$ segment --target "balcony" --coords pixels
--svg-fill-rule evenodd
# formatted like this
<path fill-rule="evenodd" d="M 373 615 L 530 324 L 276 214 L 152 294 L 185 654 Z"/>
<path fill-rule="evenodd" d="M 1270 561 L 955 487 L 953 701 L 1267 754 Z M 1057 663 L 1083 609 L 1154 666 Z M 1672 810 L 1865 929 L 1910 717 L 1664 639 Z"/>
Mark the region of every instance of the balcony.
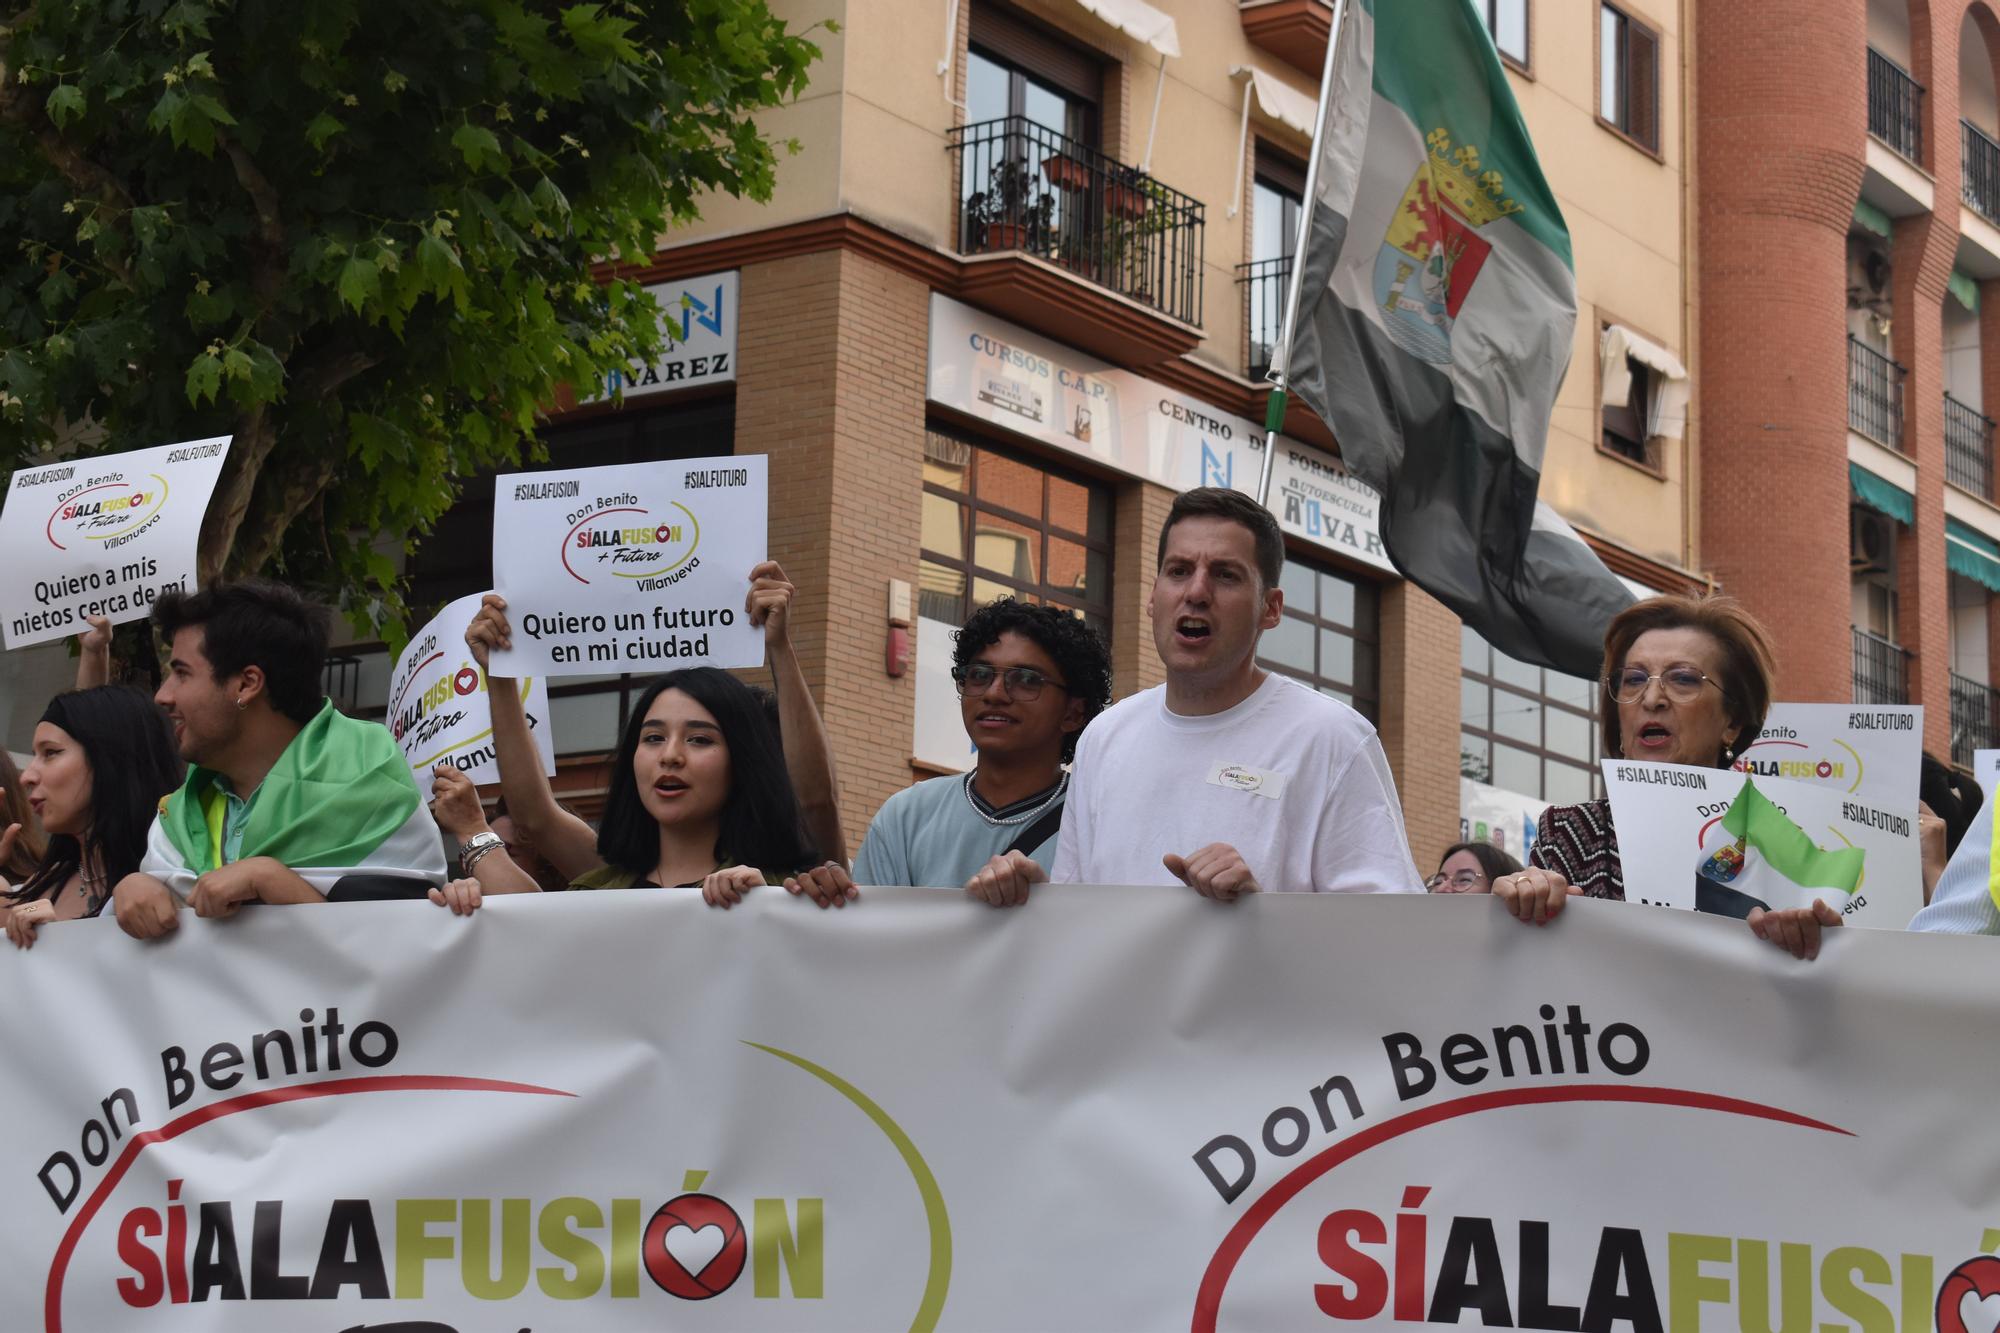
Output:
<path fill-rule="evenodd" d="M 1855 704 L 1870 706 L 1899 706 L 1908 703 L 1904 650 L 1897 643 L 1856 627 L 1853 631 L 1853 691 Z"/>
<path fill-rule="evenodd" d="M 1988 686 L 1952 672 L 1950 676 L 1951 750 L 1953 764 L 1963 768 L 1971 768 L 1976 750 L 2000 748 L 2000 695 Z"/>
<path fill-rule="evenodd" d="M 1244 290 L 1248 351 L 1245 376 L 1254 382 L 1262 382 L 1270 369 L 1276 341 L 1281 334 L 1291 266 L 1289 256 L 1237 266 L 1238 283 Z"/>
<path fill-rule="evenodd" d="M 1944 429 L 1946 478 L 1952 485 L 1988 501 L 1993 500 L 1993 443 L 1996 421 L 1945 393 Z"/>
<path fill-rule="evenodd" d="M 1023 117 L 1006 117 L 953 129 L 949 143 L 959 182 L 958 250 L 979 261 L 968 265 L 962 289 L 970 299 L 1039 326 L 1047 326 L 1051 302 L 1059 308 L 1072 333 L 1093 327 L 1102 337 L 1082 339 L 1088 346 L 1132 361 L 1160 361 L 1193 349 L 1201 335 L 1206 205 L 1139 171 Z M 1124 300 L 1105 302 L 1074 290 L 1076 280 Z"/>
<path fill-rule="evenodd" d="M 1850 335 L 1848 339 L 1850 362 L 1850 428 L 1892 450 L 1901 451 L 1903 418 L 1902 391 L 1906 368 Z"/>
<path fill-rule="evenodd" d="M 2000 223 L 2000 144 L 1971 123 L 1962 121 L 1962 196 L 1965 204 L 1989 221 Z"/>
<path fill-rule="evenodd" d="M 1240 0 L 1239 13 L 1245 38 L 1317 80 L 1321 74 L 1331 30 L 1332 5 L 1325 0 Z"/>
<path fill-rule="evenodd" d="M 1868 128 L 1870 133 L 1911 163 L 1920 165 L 1922 160 L 1921 105 L 1924 89 L 1902 68 L 1871 46 L 1868 51 Z"/>

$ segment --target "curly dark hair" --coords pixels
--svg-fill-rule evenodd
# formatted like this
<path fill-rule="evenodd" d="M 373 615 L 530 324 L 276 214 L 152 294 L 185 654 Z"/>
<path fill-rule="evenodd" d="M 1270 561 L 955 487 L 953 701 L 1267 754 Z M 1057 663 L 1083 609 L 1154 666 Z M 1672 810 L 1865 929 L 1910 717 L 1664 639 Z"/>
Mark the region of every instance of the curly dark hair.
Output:
<path fill-rule="evenodd" d="M 1111 665 L 1108 651 L 1100 635 L 1077 616 L 1053 607 L 1036 605 L 1005 596 L 975 610 L 956 634 L 953 655 L 954 672 L 960 671 L 1007 632 L 1016 632 L 1035 643 L 1053 660 L 1066 684 L 1070 698 L 1082 702 L 1085 726 L 1111 703 Z M 1072 759 L 1082 728 L 1064 737 L 1062 756 L 1065 761 Z"/>

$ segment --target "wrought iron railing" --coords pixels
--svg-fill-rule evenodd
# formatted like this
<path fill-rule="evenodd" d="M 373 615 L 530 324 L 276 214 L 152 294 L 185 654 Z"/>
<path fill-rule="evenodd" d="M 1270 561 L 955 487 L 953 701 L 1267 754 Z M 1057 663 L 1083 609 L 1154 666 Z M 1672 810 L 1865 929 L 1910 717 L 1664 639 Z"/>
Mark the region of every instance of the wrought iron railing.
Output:
<path fill-rule="evenodd" d="M 1013 250 L 1039 255 L 1095 283 L 1191 325 L 1201 324 L 1205 225 L 1205 205 L 1146 174 L 1023 117 L 1007 117 L 952 129 L 949 144 L 958 171 L 958 244 L 962 254 Z"/>
<path fill-rule="evenodd" d="M 1956 486 L 1989 501 L 1993 498 L 1993 444 L 1996 421 L 1947 393 L 1944 397 L 1945 478 Z"/>
<path fill-rule="evenodd" d="M 1247 378 L 1260 383 L 1271 367 L 1275 344 L 1281 333 L 1292 260 L 1287 256 L 1237 266 L 1238 282 L 1244 292 L 1248 337 Z"/>
<path fill-rule="evenodd" d="M 1951 738 L 1952 761 L 1961 767 L 1971 767 L 1975 750 L 2000 748 L 2000 695 L 1989 686 L 1953 672 L 1950 676 Z"/>
<path fill-rule="evenodd" d="M 1885 638 L 1855 627 L 1853 631 L 1853 654 L 1854 700 L 1855 704 L 1880 706 L 1907 704 L 1906 654 L 1901 646 Z"/>
<path fill-rule="evenodd" d="M 1868 51 L 1868 131 L 1912 163 L 1922 164 L 1921 103 L 1924 90 L 1904 69 L 1872 47 Z"/>
<path fill-rule="evenodd" d="M 345 654 L 332 654 L 325 659 L 322 672 L 322 689 L 340 711 L 351 714 L 358 707 L 360 674 L 362 662 L 360 656 Z"/>
<path fill-rule="evenodd" d="M 2000 222 L 2000 143 L 1970 123 L 1962 121 L 1962 198 L 1969 207 L 1990 221 Z"/>
<path fill-rule="evenodd" d="M 1900 450 L 1902 441 L 1904 367 L 1850 335 L 1848 339 L 1850 362 L 1850 426 L 1858 432 L 1890 448 Z"/>

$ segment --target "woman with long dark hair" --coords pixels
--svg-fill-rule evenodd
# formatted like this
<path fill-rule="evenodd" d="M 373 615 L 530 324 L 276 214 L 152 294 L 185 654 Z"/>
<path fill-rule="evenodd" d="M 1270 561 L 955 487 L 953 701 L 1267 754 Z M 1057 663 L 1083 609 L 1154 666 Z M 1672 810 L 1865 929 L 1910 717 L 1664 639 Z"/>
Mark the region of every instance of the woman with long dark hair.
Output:
<path fill-rule="evenodd" d="M 575 889 L 700 885 L 709 903 L 729 907 L 754 885 L 780 882 L 815 862 L 777 736 L 757 695 L 732 675 L 711 667 L 671 671 L 653 682 L 636 703 L 615 755 L 597 845 L 606 866 L 574 881 Z"/>
<path fill-rule="evenodd" d="M 22 775 L 22 786 L 50 841 L 36 871 L 17 887 L 0 886 L 8 937 L 20 948 L 30 947 L 40 924 L 98 915 L 119 880 L 138 870 L 160 800 L 180 784 L 184 772 L 168 724 L 149 698 L 134 690 L 118 686 L 100 686 L 56 695 L 34 732 L 31 763 Z"/>
<path fill-rule="evenodd" d="M 0 747 L 0 881 L 17 882 L 26 880 L 39 865 L 45 851 L 45 841 L 21 784 L 21 774 L 10 754 Z"/>

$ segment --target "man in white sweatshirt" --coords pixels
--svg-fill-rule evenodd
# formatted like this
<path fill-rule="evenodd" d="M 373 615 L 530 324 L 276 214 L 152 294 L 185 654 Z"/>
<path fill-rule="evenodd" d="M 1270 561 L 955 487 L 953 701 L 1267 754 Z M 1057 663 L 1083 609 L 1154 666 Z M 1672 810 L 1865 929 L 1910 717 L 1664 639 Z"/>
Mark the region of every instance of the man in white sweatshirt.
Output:
<path fill-rule="evenodd" d="M 1392 776 L 1373 727 L 1349 706 L 1255 665 L 1256 643 L 1282 616 L 1283 539 L 1274 517 L 1247 495 L 1222 488 L 1202 488 L 1179 495 L 1160 534 L 1159 567 L 1149 609 L 1167 683 L 1125 699 L 1099 716 L 1079 742 L 1052 879 L 1056 882 L 1186 885 L 1218 901 L 1257 891 L 1423 892 L 1410 852 Z M 996 906 L 1020 902 L 1042 874 L 1025 858 L 995 858 L 969 888 Z"/>

